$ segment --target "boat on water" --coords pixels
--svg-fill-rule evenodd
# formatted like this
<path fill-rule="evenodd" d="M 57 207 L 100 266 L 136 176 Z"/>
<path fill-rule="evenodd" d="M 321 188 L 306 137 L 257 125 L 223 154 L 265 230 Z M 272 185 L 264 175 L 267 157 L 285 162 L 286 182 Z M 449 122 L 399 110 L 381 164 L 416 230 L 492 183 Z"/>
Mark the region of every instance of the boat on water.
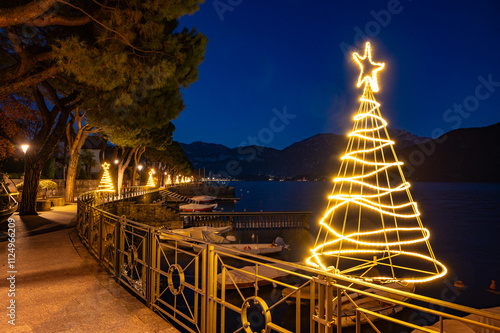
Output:
<path fill-rule="evenodd" d="M 166 233 L 160 235 L 160 240 L 183 240 L 183 237 L 189 237 L 198 240 L 216 244 L 221 244 L 230 242 L 227 238 L 221 235 L 231 230 L 233 228 L 230 226 L 218 227 L 202 226 L 197 227 L 193 227 L 180 229 L 160 229 Z"/>
<path fill-rule="evenodd" d="M 493 333 L 493 331 L 472 323 L 477 322 L 487 324 L 496 327 L 500 327 L 500 320 L 487 317 L 476 314 L 469 314 L 463 318 L 469 320 L 473 322 L 464 322 L 458 320 L 452 319 L 447 319 L 443 320 L 443 327 L 445 332 L 462 333 L 479 333 L 477 332 L 486 333 Z M 481 310 L 494 314 L 499 315 L 500 313 L 500 307 L 494 307 L 492 308 L 485 308 Z M 434 325 L 430 326 L 424 326 L 423 328 L 439 331 L 440 323 L 438 320 Z M 418 329 L 411 332 L 412 333 L 423 333 L 423 331 Z"/>
<path fill-rule="evenodd" d="M 225 247 L 241 251 L 246 253 L 258 255 L 268 255 L 278 253 L 285 249 L 290 249 L 289 245 L 287 245 L 281 237 L 277 237 L 272 243 L 257 243 L 235 244 L 228 244 L 223 246 Z"/>
<path fill-rule="evenodd" d="M 184 212 L 210 212 L 214 210 L 217 206 L 217 204 L 203 204 L 191 203 L 189 204 L 181 205 L 180 204 L 179 209 Z"/>
<path fill-rule="evenodd" d="M 200 195 L 202 196 L 195 196 L 191 198 L 191 200 L 199 204 L 204 204 L 215 203 L 215 202 L 217 199 L 217 197 L 205 195 Z"/>
<path fill-rule="evenodd" d="M 341 323 L 342 327 L 352 326 L 356 324 L 356 308 L 361 307 L 381 315 L 392 315 L 403 310 L 405 306 L 388 301 L 383 301 L 377 298 L 354 292 L 353 292 L 341 298 L 341 308 L 342 314 Z M 367 288 L 362 291 L 398 301 L 407 301 L 409 298 L 386 291 L 373 288 Z M 402 284 L 394 282 L 382 285 L 385 287 L 407 292 L 414 292 L 415 288 L 415 283 Z M 313 295 L 310 294 L 310 286 L 306 286 L 300 289 L 301 293 L 301 298 L 300 303 L 303 305 L 308 305 L 311 299 L 317 300 L 317 294 Z M 283 297 L 287 297 L 287 303 L 292 303 L 296 302 L 296 298 L 293 294 L 298 290 L 294 288 L 283 288 L 282 293 Z M 379 319 L 378 316 L 367 314 L 368 319 L 373 322 Z M 337 304 L 334 300 L 333 314 L 336 319 L 337 309 Z M 365 316 L 361 316 L 361 324 L 369 322 Z"/>
<path fill-rule="evenodd" d="M 257 286 L 262 286 L 272 284 L 271 280 L 280 281 L 290 274 L 290 269 L 288 266 L 277 264 L 268 264 L 271 266 L 263 265 L 258 266 L 254 265 L 248 266 L 236 269 L 228 269 L 225 273 L 224 282 L 223 280 L 222 273 L 217 274 L 217 282 L 220 287 L 224 286 L 227 289 L 238 289 L 251 288 Z"/>
<path fill-rule="evenodd" d="M 277 237 L 272 243 L 253 243 L 241 244 L 231 243 L 235 240 L 234 236 L 229 236 L 225 237 L 221 235 L 229 231 L 233 228 L 230 226 L 217 227 L 203 226 L 194 227 L 179 229 L 160 229 L 166 232 L 160 235 L 160 240 L 172 241 L 185 239 L 182 237 L 188 237 L 208 243 L 221 245 L 227 248 L 244 252 L 248 254 L 263 255 L 268 255 L 278 253 L 284 249 L 288 249 L 290 248 L 281 237 Z M 220 256 L 226 256 L 222 253 L 219 253 Z M 187 246 L 190 248 L 193 246 Z"/>

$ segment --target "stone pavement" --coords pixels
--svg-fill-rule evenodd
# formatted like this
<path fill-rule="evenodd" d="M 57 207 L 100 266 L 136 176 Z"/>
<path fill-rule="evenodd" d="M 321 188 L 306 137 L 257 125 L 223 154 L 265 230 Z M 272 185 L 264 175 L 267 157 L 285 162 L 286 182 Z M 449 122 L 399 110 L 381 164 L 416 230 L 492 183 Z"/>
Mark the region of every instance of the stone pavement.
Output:
<path fill-rule="evenodd" d="M 5 224 L 0 232 L 0 332 L 178 332 L 171 324 L 161 318 L 121 287 L 105 270 L 101 268 L 80 241 L 75 228 L 76 204 L 57 207 L 53 207 L 51 211 L 42 212 L 37 216 L 28 216 L 20 217 L 17 213 L 13 215 L 16 229 L 15 254 L 15 297 L 9 297 L 10 281 L 6 279 L 13 274 L 8 274 L 8 243 L 6 239 Z M 12 299 L 15 299 L 15 326 L 8 323 L 8 307 Z"/>

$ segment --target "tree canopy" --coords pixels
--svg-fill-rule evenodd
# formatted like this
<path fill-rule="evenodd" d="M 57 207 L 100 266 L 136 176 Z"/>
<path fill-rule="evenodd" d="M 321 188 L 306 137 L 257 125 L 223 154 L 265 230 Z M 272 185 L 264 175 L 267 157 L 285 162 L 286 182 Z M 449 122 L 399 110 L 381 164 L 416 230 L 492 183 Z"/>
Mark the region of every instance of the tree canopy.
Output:
<path fill-rule="evenodd" d="M 198 66 L 203 59 L 207 38 L 195 30 L 179 29 L 177 19 L 184 15 L 194 13 L 202 1 L 196 0 L 171 1 L 170 0 L 8 0 L 0 2 L 0 97 L 27 91 L 31 94 L 31 107 L 37 110 L 43 123 L 33 137 L 35 146 L 28 155 L 25 173 L 31 174 L 25 181 L 27 190 L 36 186 L 41 168 L 50 155 L 63 133 L 71 113 L 79 108 L 85 110 L 86 122 L 94 126 L 99 126 L 121 146 L 142 146 L 170 141 L 173 128 L 170 122 L 184 109 L 180 88 L 188 86 L 198 78 Z M 34 197 L 25 197 L 23 191 L 23 206 L 33 201 Z M 23 214 L 34 211 L 20 207 Z"/>

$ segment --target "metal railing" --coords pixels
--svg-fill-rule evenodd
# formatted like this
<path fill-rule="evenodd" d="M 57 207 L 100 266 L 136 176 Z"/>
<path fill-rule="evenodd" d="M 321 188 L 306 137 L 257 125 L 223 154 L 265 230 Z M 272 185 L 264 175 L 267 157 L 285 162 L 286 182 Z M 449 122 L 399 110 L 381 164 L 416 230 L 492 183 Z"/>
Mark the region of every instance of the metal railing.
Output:
<path fill-rule="evenodd" d="M 145 189 L 135 188 L 119 195 L 106 195 L 96 192 L 83 193 L 78 200 L 78 231 L 82 241 L 96 260 L 126 288 L 144 301 L 146 305 L 177 326 L 181 331 L 206 333 L 219 332 L 343 332 L 344 326 L 353 325 L 358 333 L 367 330 L 378 332 L 400 332 L 406 329 L 418 329 L 423 332 L 444 332 L 447 318 L 491 332 L 499 332 L 500 315 L 410 293 L 336 275 L 297 264 L 260 256 L 246 254 L 223 245 L 214 245 L 178 235 L 116 216 L 104 210 L 106 203 L 148 193 Z M 433 330 L 414 323 L 406 317 L 394 316 L 383 309 L 372 308 L 352 301 L 356 294 L 383 304 L 396 305 L 432 316 L 439 320 L 439 327 Z M 351 308 L 354 312 L 348 315 L 345 310 L 346 304 L 355 303 Z M 460 317 L 450 313 L 459 311 L 470 316 Z M 368 292 L 366 288 L 376 289 L 379 293 Z M 388 329 L 382 325 L 395 325 Z M 290 291 L 285 295 L 285 289 Z"/>
<path fill-rule="evenodd" d="M 235 229 L 270 229 L 293 228 L 302 228 L 309 229 L 309 220 L 312 212 L 308 211 L 297 211 L 295 212 L 181 212 L 179 217 L 183 218 L 185 226 L 197 226 L 206 225 L 216 227 L 230 225 Z"/>

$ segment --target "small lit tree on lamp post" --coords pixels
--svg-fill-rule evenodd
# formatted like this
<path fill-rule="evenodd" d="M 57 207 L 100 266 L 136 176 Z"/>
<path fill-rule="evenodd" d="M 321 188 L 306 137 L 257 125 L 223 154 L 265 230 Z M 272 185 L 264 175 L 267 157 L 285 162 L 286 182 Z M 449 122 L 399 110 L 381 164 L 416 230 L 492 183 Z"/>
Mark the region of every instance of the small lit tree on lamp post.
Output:
<path fill-rule="evenodd" d="M 148 187 L 154 187 L 156 186 L 154 182 L 153 175 L 155 172 L 154 168 L 153 170 L 152 168 L 149 173 L 149 176 L 148 181 L 146 185 Z"/>
<path fill-rule="evenodd" d="M 110 164 L 106 162 L 102 165 L 104 172 L 99 185 L 98 187 L 98 191 L 101 192 L 114 192 L 115 190 L 110 176 L 109 171 Z"/>

